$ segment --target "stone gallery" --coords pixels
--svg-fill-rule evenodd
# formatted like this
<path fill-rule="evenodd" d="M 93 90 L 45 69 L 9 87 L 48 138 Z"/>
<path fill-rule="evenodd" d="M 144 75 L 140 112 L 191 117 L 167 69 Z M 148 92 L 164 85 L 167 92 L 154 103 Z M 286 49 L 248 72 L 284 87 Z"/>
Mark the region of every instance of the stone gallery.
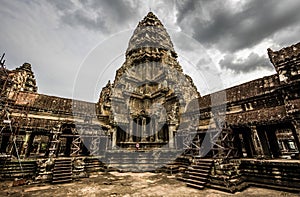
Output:
<path fill-rule="evenodd" d="M 186 182 L 187 186 L 200 189 L 213 188 L 230 192 L 239 191 L 250 186 L 255 186 L 294 191 L 300 191 L 300 162 L 299 158 L 300 110 L 300 43 L 275 51 L 268 49 L 269 58 L 277 73 L 204 96 L 199 93 L 191 77 L 185 74 L 179 62 L 170 37 L 160 20 L 150 11 L 138 25 L 129 41 L 124 63 L 116 72 L 114 80 L 103 87 L 97 103 L 39 94 L 31 64 L 26 63 L 12 71 L 5 68 L 4 54 L 1 59 L 0 78 L 1 97 L 0 104 L 0 178 L 5 179 L 30 179 L 35 182 L 64 183 L 83 177 L 87 177 L 92 173 L 102 171 L 141 172 L 150 171 L 176 174 L 177 179 Z"/>

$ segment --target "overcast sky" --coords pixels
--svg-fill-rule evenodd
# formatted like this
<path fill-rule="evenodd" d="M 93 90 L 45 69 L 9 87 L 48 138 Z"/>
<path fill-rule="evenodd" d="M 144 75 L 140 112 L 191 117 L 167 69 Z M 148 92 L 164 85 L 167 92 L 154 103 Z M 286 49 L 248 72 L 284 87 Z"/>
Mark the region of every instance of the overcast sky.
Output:
<path fill-rule="evenodd" d="M 121 66 L 124 60 L 124 54 L 131 35 L 140 20 L 151 10 L 162 22 L 169 32 L 184 71 L 192 76 L 202 96 L 203 95 L 217 90 L 221 87 L 204 86 L 202 77 L 209 75 L 205 72 L 211 70 L 218 73 L 225 87 L 236 85 L 261 77 L 276 73 L 267 56 L 267 47 L 276 50 L 299 42 L 300 22 L 300 1 L 296 0 L 226 0 L 191 0 L 165 1 L 129 0 L 125 1 L 109 0 L 54 0 L 50 1 L 34 0 L 11 1 L 7 0 L 0 0 L 0 53 L 6 52 L 6 61 L 8 69 L 13 69 L 27 62 L 31 63 L 38 83 L 39 93 L 71 98 L 74 92 L 74 84 L 81 84 L 79 89 L 75 98 L 90 101 L 97 101 L 101 88 L 109 79 L 114 80 L 115 70 Z M 193 68 L 188 62 L 203 62 L 201 68 Z M 94 94 L 87 93 L 87 89 L 92 89 Z M 97 68 L 89 66 L 96 64 Z M 210 67 L 212 62 L 215 68 Z M 211 83 L 207 79 L 205 83 Z M 208 60 L 210 64 L 205 65 Z"/>

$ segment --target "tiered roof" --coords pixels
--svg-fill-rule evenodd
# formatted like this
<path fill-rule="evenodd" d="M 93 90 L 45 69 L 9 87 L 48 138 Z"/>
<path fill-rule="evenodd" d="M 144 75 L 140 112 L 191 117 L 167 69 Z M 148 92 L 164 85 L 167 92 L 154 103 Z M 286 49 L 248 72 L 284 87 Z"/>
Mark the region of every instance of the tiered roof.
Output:
<path fill-rule="evenodd" d="M 168 50 L 172 52 L 173 56 L 177 56 L 173 47 L 173 44 L 170 37 L 167 32 L 160 20 L 151 12 L 149 12 L 144 18 L 142 21 L 140 21 L 131 38 L 129 42 L 128 48 L 126 52 L 126 57 L 132 53 L 134 51 L 139 50 L 139 49 L 148 47 Z"/>

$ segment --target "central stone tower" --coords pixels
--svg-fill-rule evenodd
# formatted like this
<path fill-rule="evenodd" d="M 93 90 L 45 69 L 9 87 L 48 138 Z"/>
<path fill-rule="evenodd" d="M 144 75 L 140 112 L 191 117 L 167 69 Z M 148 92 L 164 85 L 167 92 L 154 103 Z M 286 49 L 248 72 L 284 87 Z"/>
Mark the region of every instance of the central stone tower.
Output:
<path fill-rule="evenodd" d="M 150 11 L 147 15 L 138 25 L 130 39 L 124 64 L 118 69 L 113 83 L 109 83 L 102 90 L 99 101 L 100 109 L 100 113 L 109 116 L 110 131 L 112 142 L 112 148 L 117 148 L 134 149 L 138 147 L 140 149 L 153 149 L 165 147 L 171 149 L 175 149 L 175 135 L 179 127 L 184 121 L 180 116 L 186 112 L 186 107 L 190 101 L 200 96 L 190 77 L 183 74 L 183 71 L 177 60 L 177 55 L 175 51 L 169 35 L 159 19 Z"/>

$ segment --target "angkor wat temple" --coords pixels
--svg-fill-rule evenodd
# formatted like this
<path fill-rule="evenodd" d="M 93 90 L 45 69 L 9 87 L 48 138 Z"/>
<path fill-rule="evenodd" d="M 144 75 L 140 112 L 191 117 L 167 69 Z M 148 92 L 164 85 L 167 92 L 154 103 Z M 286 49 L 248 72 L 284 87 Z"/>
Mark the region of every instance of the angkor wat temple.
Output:
<path fill-rule="evenodd" d="M 235 192 L 252 185 L 256 186 L 295 191 L 300 191 L 300 162 L 299 158 L 300 112 L 300 43 L 275 51 L 268 49 L 269 58 L 275 69 L 277 74 L 261 78 L 208 95 L 201 96 L 193 82 L 191 77 L 185 75 L 177 60 L 177 56 L 169 35 L 159 19 L 151 11 L 139 24 L 130 39 L 124 64 L 117 70 L 114 81 L 107 84 L 102 90 L 98 102 L 94 103 L 39 94 L 31 64 L 25 63 L 14 70 L 8 70 L 5 66 L 4 55 L 1 59 L 0 78 L 1 97 L 0 104 L 0 175 L 2 179 L 26 178 L 39 182 L 61 183 L 68 182 L 81 177 L 88 177 L 92 172 L 113 170 L 126 171 L 159 171 L 176 173 L 179 180 L 185 181 L 187 185 L 201 189 L 208 187 L 231 192 Z"/>

